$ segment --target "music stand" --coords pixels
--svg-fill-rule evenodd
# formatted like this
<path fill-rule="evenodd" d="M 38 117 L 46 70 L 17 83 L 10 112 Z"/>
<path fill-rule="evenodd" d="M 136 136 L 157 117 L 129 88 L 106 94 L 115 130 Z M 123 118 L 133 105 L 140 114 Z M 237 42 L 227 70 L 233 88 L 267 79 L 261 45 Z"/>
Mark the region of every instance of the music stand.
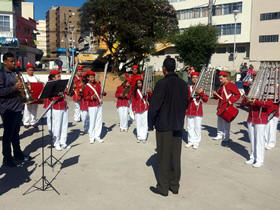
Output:
<path fill-rule="evenodd" d="M 29 191 L 30 189 L 35 188 L 42 191 L 46 191 L 48 188 L 52 188 L 56 193 L 60 195 L 60 194 L 52 184 L 47 179 L 45 175 L 45 168 L 44 151 L 44 126 L 42 122 L 42 135 L 41 139 L 42 155 L 42 165 L 41 163 L 42 169 L 42 175 L 40 179 L 36 181 L 33 185 L 24 192 L 23 195 L 26 195 Z M 40 93 L 39 99 L 44 99 L 54 97 L 59 95 L 64 92 L 67 82 L 67 80 L 58 80 L 56 81 L 48 82 L 45 86 L 41 94 Z M 35 125 L 39 123 L 40 121 L 56 102 L 57 101 L 52 101 L 51 103 L 46 109 L 35 123 Z M 42 186 L 37 188 L 36 184 L 42 181 Z"/>
<path fill-rule="evenodd" d="M 51 98 L 54 97 L 63 96 L 63 94 L 68 82 L 68 80 L 53 80 L 47 82 L 42 92 L 39 97 L 39 99 L 44 99 L 49 98 L 51 102 Z M 45 162 L 52 168 L 58 163 L 62 164 L 53 154 L 53 131 L 52 133 L 53 127 L 53 116 L 52 107 L 56 102 L 52 101 L 52 102 L 49 108 L 50 110 L 50 126 L 51 124 L 50 133 L 51 138 L 50 149 L 50 156 L 46 158 Z M 53 163 L 53 158 L 56 161 L 54 162 Z M 50 158 L 50 164 L 48 161 Z M 47 109 L 45 111 L 47 114 Z"/>

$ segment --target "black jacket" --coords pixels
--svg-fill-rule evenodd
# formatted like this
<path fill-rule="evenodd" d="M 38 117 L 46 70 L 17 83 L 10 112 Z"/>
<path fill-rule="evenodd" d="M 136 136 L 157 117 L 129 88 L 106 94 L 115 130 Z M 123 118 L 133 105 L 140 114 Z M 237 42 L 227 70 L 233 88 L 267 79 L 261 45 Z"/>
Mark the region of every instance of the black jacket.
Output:
<path fill-rule="evenodd" d="M 14 86 L 16 82 L 15 75 L 13 72 L 4 70 L 4 68 L 0 69 L 0 114 L 2 114 L 7 111 L 19 112 L 23 110 L 24 109 L 24 105 L 20 96 L 20 94 L 14 87 Z"/>
<path fill-rule="evenodd" d="M 151 100 L 148 112 L 148 123 L 149 129 L 153 129 L 155 127 L 157 131 L 178 131 L 183 129 L 186 110 L 188 105 L 188 90 L 186 82 L 179 78 L 176 73 L 168 73 L 164 78 L 157 82 Z"/>

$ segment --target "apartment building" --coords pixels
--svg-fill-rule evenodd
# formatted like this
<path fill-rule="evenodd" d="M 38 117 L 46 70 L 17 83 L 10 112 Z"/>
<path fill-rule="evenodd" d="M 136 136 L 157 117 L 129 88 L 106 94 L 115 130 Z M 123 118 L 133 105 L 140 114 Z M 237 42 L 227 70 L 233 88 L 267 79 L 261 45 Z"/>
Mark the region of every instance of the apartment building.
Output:
<path fill-rule="evenodd" d="M 76 47 L 81 34 L 80 33 L 80 26 L 79 22 L 80 20 L 79 7 L 72 7 L 60 6 L 58 7 L 52 7 L 46 14 L 47 39 L 47 56 L 52 58 L 56 57 L 56 51 L 60 48 L 68 49 Z"/>
<path fill-rule="evenodd" d="M 268 61 L 276 62 L 280 63 L 280 46 L 279 42 L 280 28 L 280 1 L 272 0 L 265 0 L 267 1 L 259 0 L 254 0 L 252 7 L 252 24 L 251 35 L 250 56 L 250 60 L 260 62 L 270 62 Z"/>
<path fill-rule="evenodd" d="M 47 32 L 46 25 L 46 21 L 44 20 L 38 20 L 37 23 L 37 30 L 39 33 L 37 36 L 37 48 L 43 51 L 43 56 L 46 56 L 47 54 L 47 35 L 46 30 Z"/>
<path fill-rule="evenodd" d="M 219 38 L 219 45 L 211 59 L 211 66 L 221 67 L 226 70 L 238 69 L 241 63 L 249 61 L 250 53 L 250 40 L 251 22 L 252 4 L 252 0 L 216 0 L 213 5 L 212 12 L 212 24 L 217 27 Z M 186 0 L 168 0 L 174 7 L 177 12 L 177 16 L 180 30 L 183 30 L 191 26 L 201 24 L 208 24 L 209 0 L 198 0 L 194 1 Z M 236 53 L 235 64 L 233 61 L 234 41 L 236 44 Z"/>

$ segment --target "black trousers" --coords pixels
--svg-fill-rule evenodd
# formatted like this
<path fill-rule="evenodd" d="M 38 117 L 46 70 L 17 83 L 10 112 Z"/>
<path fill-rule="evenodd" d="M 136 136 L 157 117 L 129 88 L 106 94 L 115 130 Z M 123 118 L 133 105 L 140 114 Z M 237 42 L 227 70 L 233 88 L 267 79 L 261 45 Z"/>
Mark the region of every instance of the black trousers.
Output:
<path fill-rule="evenodd" d="M 160 191 L 164 193 L 168 192 L 168 189 L 177 190 L 179 189 L 179 183 L 181 175 L 181 158 L 182 136 L 182 131 L 170 131 L 162 132 L 156 131 L 157 152 L 158 164 L 158 182 L 157 187 Z"/>
<path fill-rule="evenodd" d="M 11 143 L 13 147 L 13 151 L 14 155 L 16 155 L 22 153 L 21 149 L 20 148 L 19 133 L 23 115 L 22 114 L 21 112 L 6 111 L 5 113 L 1 115 L 3 123 L 4 130 L 2 144 L 2 152 L 4 159 L 8 159 L 12 158 L 11 151 Z"/>

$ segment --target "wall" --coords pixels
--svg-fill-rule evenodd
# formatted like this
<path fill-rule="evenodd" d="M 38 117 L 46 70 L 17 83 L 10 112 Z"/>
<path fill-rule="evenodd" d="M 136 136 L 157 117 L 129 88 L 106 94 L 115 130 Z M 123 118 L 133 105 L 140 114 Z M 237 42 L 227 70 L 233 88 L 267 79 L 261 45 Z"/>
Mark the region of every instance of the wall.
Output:
<path fill-rule="evenodd" d="M 22 17 L 26 18 L 27 19 L 29 18 L 34 19 L 34 3 L 32 2 L 23 2 L 21 3 L 22 9 Z"/>
<path fill-rule="evenodd" d="M 260 14 L 263 13 L 280 12 L 280 1 L 270 0 L 262 1 L 264 0 L 254 0 L 253 5 L 252 21 L 251 42 L 251 60 L 256 61 L 280 61 L 280 43 L 279 45 L 280 37 L 280 19 L 260 21 Z M 271 42 L 259 43 L 259 37 L 260 35 L 279 35 L 279 42 Z"/>
<path fill-rule="evenodd" d="M 19 40 L 21 45 L 25 45 L 30 47 L 34 47 L 35 48 L 36 46 L 33 41 L 34 41 L 35 36 L 34 38 L 33 30 L 36 30 L 36 21 L 30 18 L 28 19 L 26 19 L 16 14 L 16 26 L 17 24 L 16 32 L 16 36 Z"/>

